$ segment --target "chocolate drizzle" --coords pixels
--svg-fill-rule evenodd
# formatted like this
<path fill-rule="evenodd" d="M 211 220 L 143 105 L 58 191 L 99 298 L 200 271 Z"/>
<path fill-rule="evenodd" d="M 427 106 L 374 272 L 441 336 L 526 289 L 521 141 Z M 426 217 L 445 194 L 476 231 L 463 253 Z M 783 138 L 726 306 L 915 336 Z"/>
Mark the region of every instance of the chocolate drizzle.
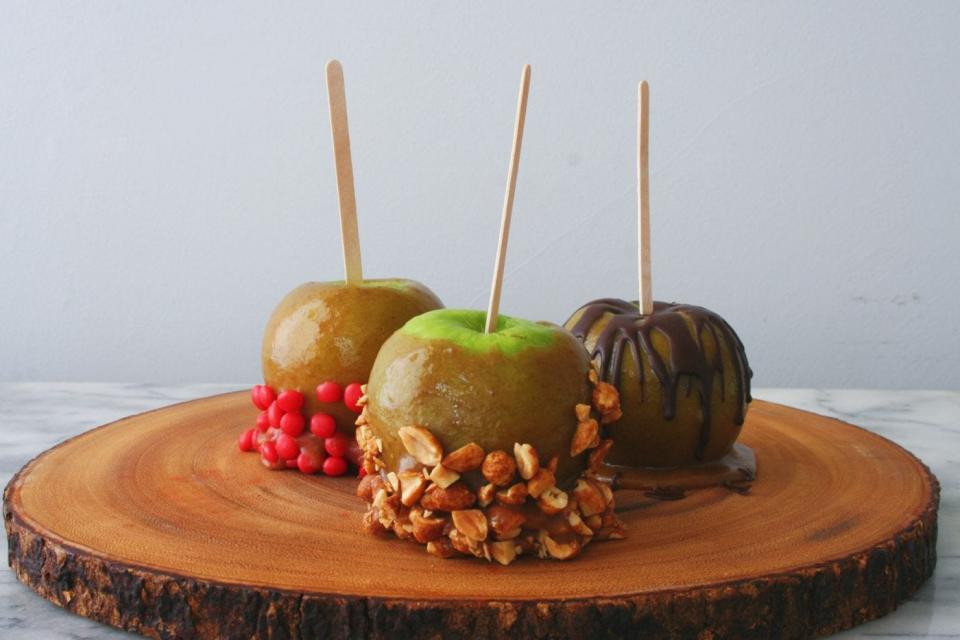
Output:
<path fill-rule="evenodd" d="M 726 402 L 727 382 L 723 364 L 723 344 L 731 356 L 738 394 L 735 420 L 738 425 L 743 423 L 747 403 L 751 401 L 750 380 L 752 376 L 741 341 L 729 324 L 718 315 L 701 307 L 673 303 L 655 302 L 653 314 L 645 316 L 640 313 L 637 304 L 618 299 L 599 299 L 581 306 L 582 316 L 568 329 L 584 343 L 594 325 L 607 314 L 611 314 L 609 320 L 600 332 L 590 355 L 598 365 L 601 379 L 619 387 L 625 353 L 629 350 L 633 354 L 643 402 L 644 384 L 644 361 L 648 362 L 662 387 L 662 412 L 665 420 L 672 420 L 676 414 L 677 400 L 681 382 L 685 382 L 684 392 L 688 395 L 694 391 L 693 382 L 698 381 L 702 418 L 696 458 L 702 460 L 711 435 L 711 398 L 715 379 L 720 385 L 721 396 Z M 665 360 L 653 347 L 652 334 L 656 330 L 669 344 L 669 357 Z M 716 346 L 713 356 L 708 358 L 700 343 L 705 331 L 711 335 Z"/>

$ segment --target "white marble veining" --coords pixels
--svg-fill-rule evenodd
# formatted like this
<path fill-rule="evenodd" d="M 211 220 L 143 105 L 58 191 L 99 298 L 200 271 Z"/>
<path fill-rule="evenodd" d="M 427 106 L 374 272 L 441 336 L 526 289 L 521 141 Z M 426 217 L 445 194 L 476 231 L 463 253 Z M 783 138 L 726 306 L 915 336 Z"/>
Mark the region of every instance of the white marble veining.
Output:
<path fill-rule="evenodd" d="M 756 397 L 832 416 L 872 430 L 908 448 L 927 463 L 940 480 L 942 490 L 939 526 L 938 565 L 934 576 L 910 600 L 889 616 L 843 633 L 837 638 L 960 638 L 960 392 L 760 389 L 755 392 Z M 5 484 L 24 463 L 44 450 L 77 433 L 124 416 L 199 397 L 244 388 L 240 385 L 193 385 L 171 386 L 126 384 L 0 383 L 0 483 Z M 0 569 L 0 638 L 40 640 L 96 640 L 131 636 L 66 612 L 40 598 L 17 581 L 11 571 Z M 0 542 L 0 551 L 6 556 L 6 536 Z"/>

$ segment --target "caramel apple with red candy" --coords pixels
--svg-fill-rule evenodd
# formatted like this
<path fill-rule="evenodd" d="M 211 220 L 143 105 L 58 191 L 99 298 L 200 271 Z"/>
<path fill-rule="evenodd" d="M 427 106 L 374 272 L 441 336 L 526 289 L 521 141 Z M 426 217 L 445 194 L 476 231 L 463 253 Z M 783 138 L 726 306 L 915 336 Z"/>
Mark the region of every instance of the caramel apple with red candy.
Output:
<path fill-rule="evenodd" d="M 265 383 L 275 390 L 295 390 L 303 394 L 306 417 L 321 412 L 332 415 L 344 433 L 352 434 L 356 414 L 353 410 L 359 383 L 366 382 L 380 347 L 391 334 L 414 316 L 444 306 L 426 286 L 412 280 L 392 279 L 388 280 L 366 280 L 350 285 L 341 282 L 314 282 L 301 285 L 283 298 L 267 322 L 262 345 L 262 366 Z"/>
<path fill-rule="evenodd" d="M 619 390 L 622 415 L 606 427 L 614 443 L 607 462 L 630 467 L 681 467 L 712 462 L 722 458 L 730 452 L 741 430 L 750 398 L 750 370 L 742 342 L 729 324 L 714 312 L 692 305 L 656 302 L 651 314 L 641 315 L 638 304 L 616 299 L 601 299 L 583 305 L 564 324 L 584 344 L 600 374 L 600 379 Z"/>
<path fill-rule="evenodd" d="M 271 469 L 296 468 L 305 473 L 323 472 L 328 475 L 343 475 L 350 464 L 360 465 L 360 454 L 353 432 L 360 408 L 357 404 L 379 348 L 389 335 L 410 318 L 424 311 L 442 306 L 434 294 L 423 285 L 409 280 L 366 280 L 351 286 L 342 282 L 307 283 L 294 290 L 283 299 L 270 318 L 263 338 L 262 359 L 265 384 L 254 387 L 251 399 L 260 412 L 255 427 L 242 433 L 237 444 L 242 451 L 259 451 L 263 465 Z"/>
<path fill-rule="evenodd" d="M 371 504 L 364 524 L 370 532 L 390 532 L 428 545 L 428 551 L 441 556 L 465 554 L 509 564 L 517 555 L 530 554 L 559 559 L 574 558 L 590 540 L 622 536 L 622 526 L 614 516 L 612 493 L 592 476 L 610 445 L 600 438 L 599 424 L 604 415 L 591 404 L 598 384 L 615 398 L 616 390 L 592 376 L 589 359 L 580 342 L 559 326 L 499 316 L 495 332 L 484 332 L 485 315 L 482 311 L 436 310 L 412 319 L 385 342 L 372 369 L 356 436 L 363 450 L 365 476 L 358 493 Z"/>

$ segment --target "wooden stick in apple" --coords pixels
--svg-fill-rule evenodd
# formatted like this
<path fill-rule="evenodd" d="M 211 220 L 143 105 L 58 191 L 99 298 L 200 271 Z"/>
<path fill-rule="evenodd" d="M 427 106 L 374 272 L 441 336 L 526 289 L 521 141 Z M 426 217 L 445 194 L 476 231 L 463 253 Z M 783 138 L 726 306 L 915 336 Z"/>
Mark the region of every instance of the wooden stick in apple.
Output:
<path fill-rule="evenodd" d="M 649 199 L 649 89 L 647 81 L 641 81 L 638 90 L 638 161 L 637 165 L 638 177 L 638 242 L 639 260 L 640 310 L 643 315 L 653 314 L 653 305 L 651 285 L 651 275 Z"/>
<path fill-rule="evenodd" d="M 495 332 L 498 318 L 500 298 L 512 211 L 521 150 L 531 70 L 528 63 L 522 70 L 512 149 L 508 171 L 507 184 L 501 222 L 500 233 L 490 297 L 486 319 L 485 333 Z"/>
<path fill-rule="evenodd" d="M 357 221 L 353 171 L 348 124 L 343 72 L 340 62 L 334 59 L 327 63 L 326 68 L 330 121 L 334 146 L 334 152 L 345 275 L 346 284 L 359 284 L 363 279 L 358 226 Z"/>

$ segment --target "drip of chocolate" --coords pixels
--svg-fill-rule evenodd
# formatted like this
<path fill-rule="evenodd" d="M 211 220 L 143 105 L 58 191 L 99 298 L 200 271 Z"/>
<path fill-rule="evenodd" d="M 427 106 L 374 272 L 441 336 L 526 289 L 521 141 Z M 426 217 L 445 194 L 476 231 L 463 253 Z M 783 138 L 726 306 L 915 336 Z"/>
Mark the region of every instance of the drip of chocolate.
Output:
<path fill-rule="evenodd" d="M 751 402 L 750 387 L 751 370 L 748 365 L 743 344 L 729 324 L 718 315 L 702 307 L 672 303 L 655 302 L 653 313 L 645 316 L 640 313 L 637 304 L 617 299 L 598 299 L 581 307 L 582 314 L 570 330 L 577 338 L 584 342 L 594 324 L 609 313 L 611 317 L 598 336 L 590 357 L 598 362 L 601 379 L 619 387 L 624 356 L 627 349 L 632 353 L 641 385 L 641 403 L 644 391 L 644 360 L 648 361 L 662 388 L 662 409 L 665 420 L 671 420 L 675 415 L 680 382 L 686 380 L 685 393 L 690 394 L 694 380 L 699 382 L 702 419 L 696 455 L 700 461 L 709 442 L 712 420 L 710 405 L 714 381 L 718 380 L 722 397 L 726 402 L 726 384 L 721 344 L 725 345 L 731 357 L 739 395 L 737 399 L 736 424 L 743 424 L 746 403 Z M 669 358 L 665 361 L 654 348 L 651 337 L 655 330 L 669 343 Z M 705 330 L 713 337 L 716 348 L 713 357 L 708 359 L 700 341 Z"/>

